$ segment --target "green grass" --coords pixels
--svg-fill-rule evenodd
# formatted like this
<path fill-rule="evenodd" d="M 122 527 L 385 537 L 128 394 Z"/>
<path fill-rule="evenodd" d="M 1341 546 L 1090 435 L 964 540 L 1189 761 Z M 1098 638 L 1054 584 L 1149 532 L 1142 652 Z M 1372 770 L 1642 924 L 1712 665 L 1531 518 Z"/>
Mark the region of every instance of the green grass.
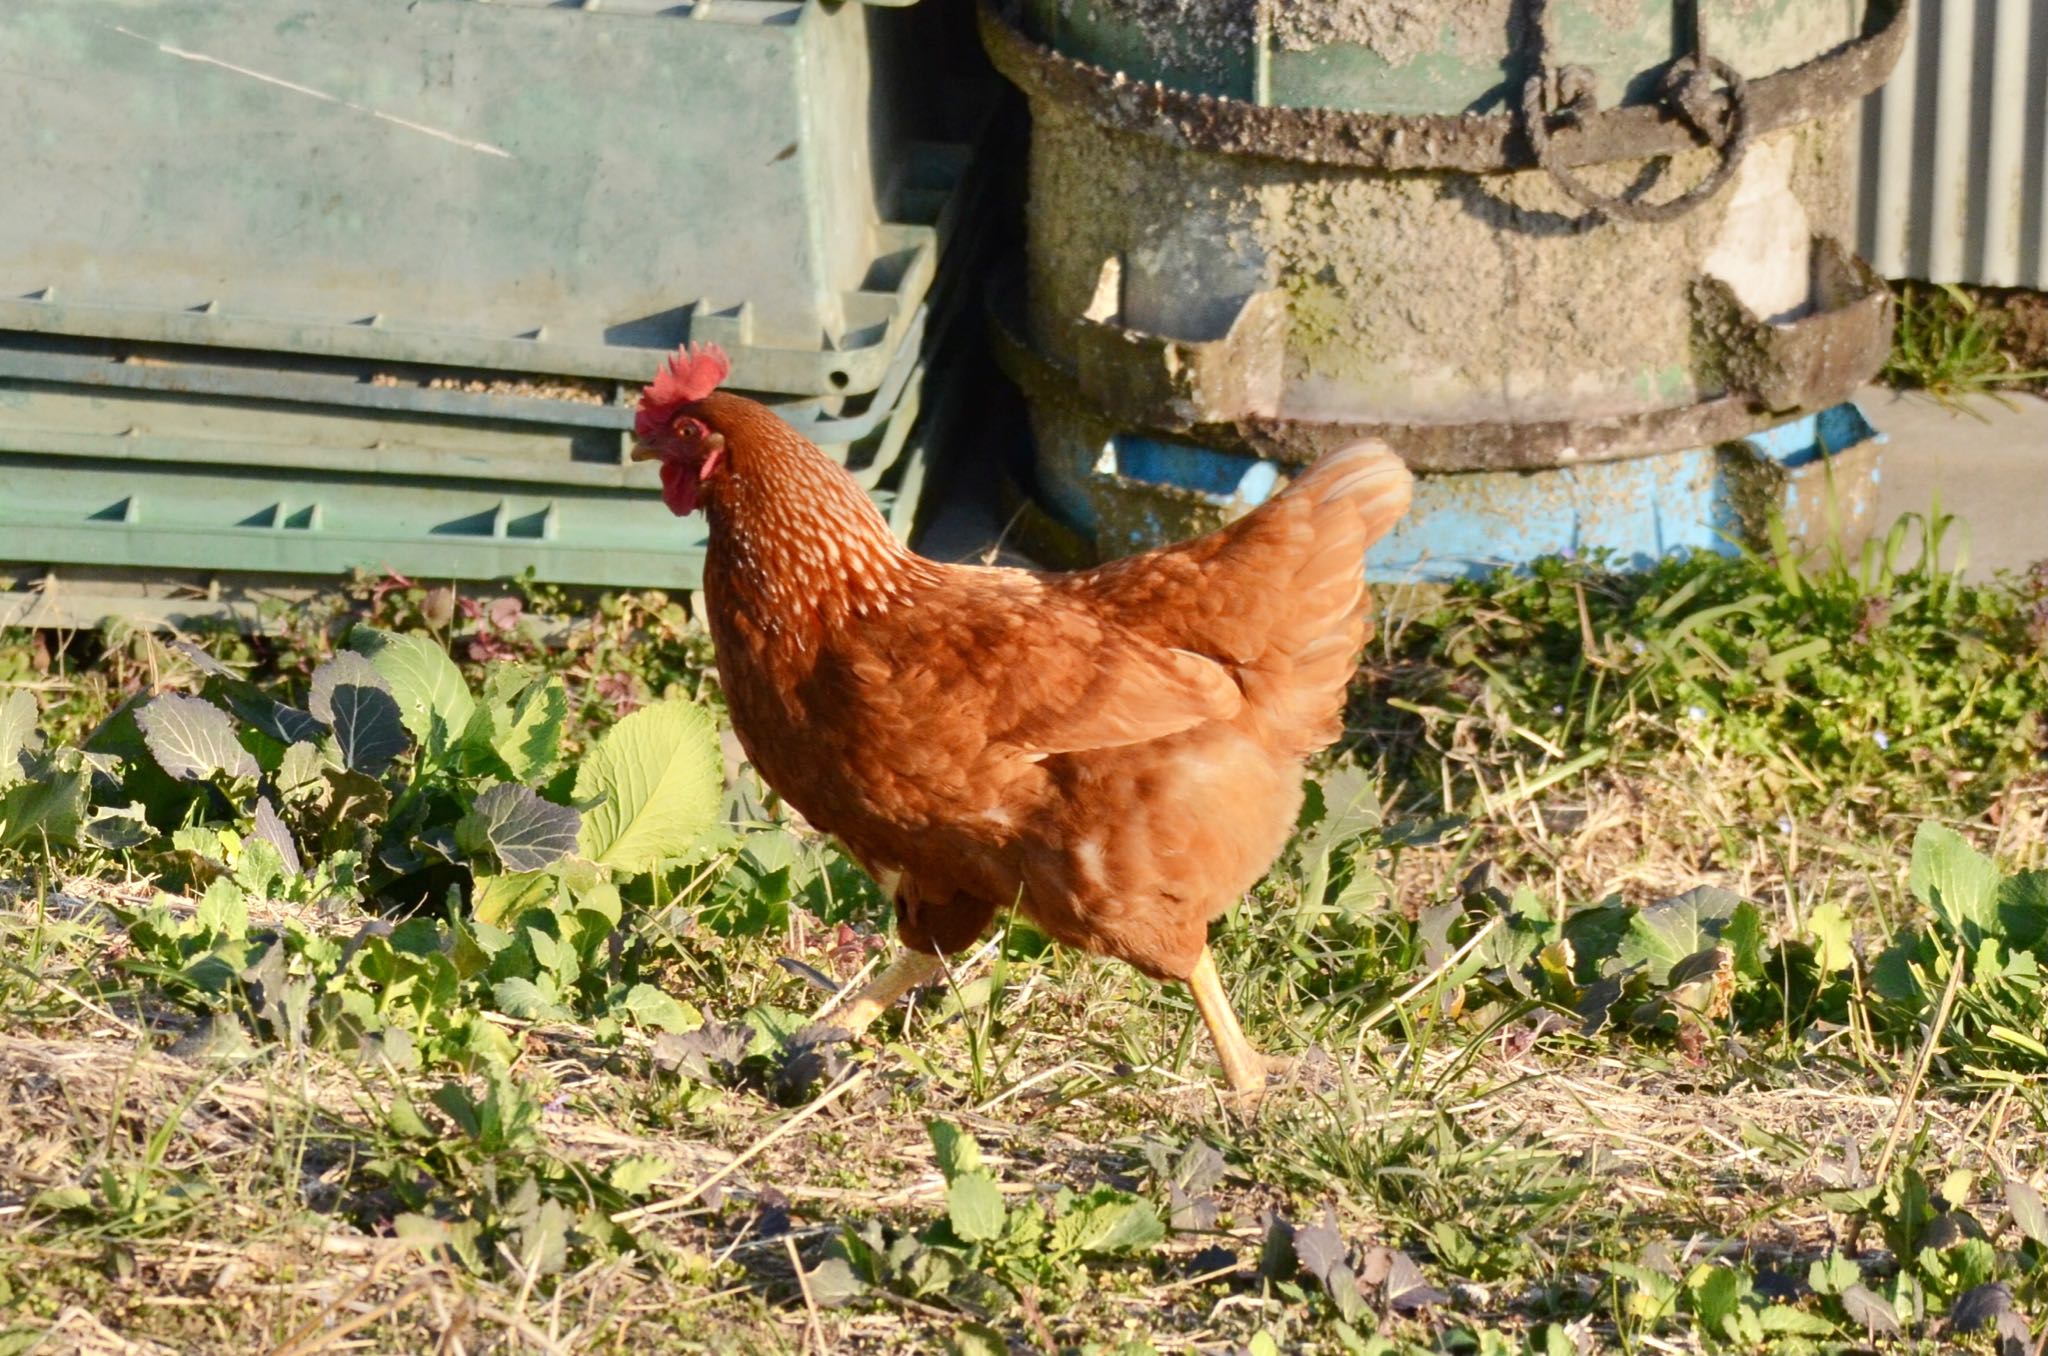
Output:
<path fill-rule="evenodd" d="M 622 759 L 684 770 L 718 751 L 685 711 L 718 712 L 702 637 L 670 599 L 612 598 L 566 634 L 535 620 L 562 600 L 474 603 L 409 583 L 362 583 L 264 637 L 195 636 L 214 660 L 141 633 L 0 638 L 0 746 L 31 693 L 39 735 L 0 779 L 0 1350 L 180 1350 L 705 1351 L 1416 1352 L 1992 1350 L 2000 1306 L 2036 1324 L 2048 1305 L 2048 1052 L 2038 1045 L 2048 918 L 2043 770 L 2048 578 L 1970 585 L 1918 562 L 1910 526 L 1857 559 L 1698 561 L 1624 578 L 1581 560 L 1389 608 L 1341 755 L 1322 768 L 1296 841 L 1213 941 L 1250 1035 L 1303 1060 L 1255 1117 L 1228 1106 L 1188 996 L 1050 945 L 1017 920 L 854 1049 L 807 1036 L 818 976 L 856 978 L 888 914 L 834 847 L 780 821 L 749 776 L 634 846 L 590 808 Z M 354 679 L 361 718 L 277 737 L 271 701 L 312 708 L 315 673 Z M 86 738 L 127 695 L 172 689 L 179 726 L 132 714 Z"/>
<path fill-rule="evenodd" d="M 1900 283 L 1892 351 L 1879 379 L 1902 387 L 1924 391 L 1963 410 L 1968 396 L 1995 395 L 2002 388 L 2022 386 L 2048 379 L 2048 372 L 2021 370 L 2004 348 L 2001 319 L 1995 311 L 1985 309 L 1970 292 L 1955 284 Z"/>

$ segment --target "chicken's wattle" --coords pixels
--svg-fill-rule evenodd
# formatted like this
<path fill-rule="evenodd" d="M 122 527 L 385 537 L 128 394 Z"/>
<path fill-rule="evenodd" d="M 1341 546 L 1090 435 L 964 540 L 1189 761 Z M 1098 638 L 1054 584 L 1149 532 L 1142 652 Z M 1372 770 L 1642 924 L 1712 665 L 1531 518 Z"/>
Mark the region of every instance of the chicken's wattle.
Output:
<path fill-rule="evenodd" d="M 702 479 L 699 469 L 680 458 L 665 458 L 659 466 L 665 504 L 678 516 L 686 516 L 695 511 L 699 501 Z"/>

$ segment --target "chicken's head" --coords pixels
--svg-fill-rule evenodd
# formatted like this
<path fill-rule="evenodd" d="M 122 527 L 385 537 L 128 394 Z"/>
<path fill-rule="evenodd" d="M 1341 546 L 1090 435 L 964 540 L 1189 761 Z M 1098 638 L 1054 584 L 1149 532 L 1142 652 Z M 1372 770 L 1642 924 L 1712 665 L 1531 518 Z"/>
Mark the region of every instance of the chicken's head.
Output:
<path fill-rule="evenodd" d="M 653 382 L 644 389 L 636 414 L 634 460 L 659 460 L 664 501 L 677 515 L 687 515 L 699 505 L 704 485 L 720 472 L 725 462 L 725 438 L 694 410 L 729 375 L 731 366 L 726 353 L 715 344 L 685 345 L 666 361 Z"/>

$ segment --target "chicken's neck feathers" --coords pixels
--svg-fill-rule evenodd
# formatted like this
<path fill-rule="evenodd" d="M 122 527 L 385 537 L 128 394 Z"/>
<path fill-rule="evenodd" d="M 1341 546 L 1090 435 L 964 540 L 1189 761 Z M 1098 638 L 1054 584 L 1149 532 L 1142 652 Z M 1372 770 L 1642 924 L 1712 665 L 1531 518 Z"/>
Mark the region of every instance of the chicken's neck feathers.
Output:
<path fill-rule="evenodd" d="M 720 592 L 748 610 L 765 629 L 800 653 L 814 653 L 827 632 L 883 613 L 902 603 L 940 568 L 900 545 L 870 498 L 843 468 L 765 409 L 726 434 L 734 452 L 730 468 L 707 498 L 711 534 L 709 566 L 719 577 Z"/>

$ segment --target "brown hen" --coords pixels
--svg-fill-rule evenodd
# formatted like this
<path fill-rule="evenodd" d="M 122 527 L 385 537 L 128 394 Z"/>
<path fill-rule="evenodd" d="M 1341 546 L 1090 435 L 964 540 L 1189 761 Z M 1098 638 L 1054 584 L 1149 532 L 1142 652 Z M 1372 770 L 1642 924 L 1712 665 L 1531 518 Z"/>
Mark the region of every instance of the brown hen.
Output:
<path fill-rule="evenodd" d="M 1188 982 L 1234 1090 L 1263 1089 L 1268 1065 L 1238 1029 L 1206 944 L 1207 925 L 1265 873 L 1297 820 L 1304 760 L 1339 735 L 1345 691 L 1367 631 L 1364 553 L 1409 506 L 1410 473 L 1382 443 L 1364 442 L 1326 456 L 1263 506 L 1210 535 L 1084 572 L 1061 574 L 934 563 L 903 548 L 847 473 L 761 404 L 715 388 L 729 371 L 722 352 L 700 348 L 673 359 L 641 401 L 636 457 L 660 459 L 666 502 L 680 514 L 704 507 L 712 530 L 703 584 L 722 683 L 739 740 L 763 779 L 820 830 L 835 836 L 894 899 L 904 954 L 832 1019 L 855 1032 L 983 933 L 996 911 L 1013 904 L 1058 942 L 1125 960 L 1152 978 Z"/>

